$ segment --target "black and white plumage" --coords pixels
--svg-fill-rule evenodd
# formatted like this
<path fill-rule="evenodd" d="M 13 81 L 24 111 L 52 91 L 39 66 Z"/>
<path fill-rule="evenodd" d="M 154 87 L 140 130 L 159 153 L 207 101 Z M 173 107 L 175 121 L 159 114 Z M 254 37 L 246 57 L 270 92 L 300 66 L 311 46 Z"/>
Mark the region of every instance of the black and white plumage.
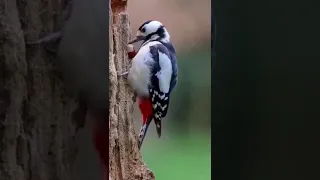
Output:
<path fill-rule="evenodd" d="M 169 108 L 170 95 L 177 83 L 177 76 L 178 70 L 175 50 L 170 41 L 170 35 L 162 24 L 158 21 L 147 21 L 140 26 L 137 36 L 137 39 L 131 42 L 136 42 L 140 40 L 144 40 L 136 56 L 133 58 L 131 67 L 128 74 L 128 82 L 140 98 L 150 98 L 152 105 L 152 114 L 143 125 L 140 131 L 139 140 L 140 141 L 139 146 L 140 147 L 147 131 L 149 125 L 151 121 L 154 121 L 156 125 L 158 135 L 161 136 L 161 119 L 166 116 Z"/>

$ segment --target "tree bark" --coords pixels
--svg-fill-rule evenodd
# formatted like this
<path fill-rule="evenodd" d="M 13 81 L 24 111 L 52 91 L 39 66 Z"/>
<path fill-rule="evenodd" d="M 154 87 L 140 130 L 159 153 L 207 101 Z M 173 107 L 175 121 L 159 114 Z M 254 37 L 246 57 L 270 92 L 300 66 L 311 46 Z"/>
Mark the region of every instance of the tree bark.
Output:
<path fill-rule="evenodd" d="M 109 177 L 113 180 L 153 180 L 155 178 L 151 170 L 149 170 L 143 162 L 140 152 L 138 148 L 137 137 L 134 127 L 134 120 L 132 115 L 133 111 L 134 95 L 124 78 L 116 76 L 118 73 L 127 71 L 129 63 L 127 53 L 127 44 L 131 34 L 128 15 L 126 12 L 127 0 L 111 0 L 109 26 L 110 26 L 109 33 L 109 83 L 110 81 L 109 94 L 110 101 L 109 112 L 109 134 L 109 173 L 110 173 Z"/>
<path fill-rule="evenodd" d="M 73 179 L 72 167 L 76 157 L 77 151 L 75 137 L 78 127 L 76 120 L 85 118 L 77 100 L 71 98 L 66 95 L 64 85 L 59 74 L 56 70 L 53 62 L 53 58 L 45 49 L 38 45 L 27 45 L 26 42 L 31 42 L 61 29 L 70 12 L 70 0 L 55 1 L 51 0 L 28 1 L 24 0 L 11 1 L 6 1 L 0 0 L 0 120 L 0 174 L 1 180 L 69 180 Z"/>

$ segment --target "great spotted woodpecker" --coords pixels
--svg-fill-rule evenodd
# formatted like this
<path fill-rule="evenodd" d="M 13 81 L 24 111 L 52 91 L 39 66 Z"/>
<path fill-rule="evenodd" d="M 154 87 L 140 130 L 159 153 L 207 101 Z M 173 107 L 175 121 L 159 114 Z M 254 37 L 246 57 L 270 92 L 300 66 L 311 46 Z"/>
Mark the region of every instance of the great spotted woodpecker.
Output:
<path fill-rule="evenodd" d="M 178 71 L 177 60 L 175 50 L 170 41 L 170 35 L 164 26 L 158 21 L 146 21 L 139 27 L 136 38 L 128 43 L 128 52 L 129 58 L 133 58 L 131 66 L 128 72 L 121 74 L 125 75 L 129 83 L 137 95 L 140 110 L 142 114 L 143 124 L 140 130 L 138 147 L 140 149 L 151 121 L 155 121 L 158 136 L 161 137 L 161 119 L 166 116 L 169 107 L 170 95 L 177 83 L 177 75 Z M 130 45 L 139 41 L 144 41 L 135 55 L 133 47 L 134 46 Z"/>

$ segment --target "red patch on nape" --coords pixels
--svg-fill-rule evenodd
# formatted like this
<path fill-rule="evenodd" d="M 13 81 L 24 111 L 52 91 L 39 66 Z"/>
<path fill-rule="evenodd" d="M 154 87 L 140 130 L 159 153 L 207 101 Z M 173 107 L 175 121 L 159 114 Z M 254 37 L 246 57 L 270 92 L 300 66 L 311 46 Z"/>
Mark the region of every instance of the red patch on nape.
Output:
<path fill-rule="evenodd" d="M 152 104 L 151 100 L 147 98 L 143 99 L 144 98 L 139 98 L 138 100 L 139 108 L 142 114 L 142 118 L 143 124 L 145 124 L 147 120 L 151 115 L 152 117 L 152 112 L 153 110 L 152 108 Z"/>

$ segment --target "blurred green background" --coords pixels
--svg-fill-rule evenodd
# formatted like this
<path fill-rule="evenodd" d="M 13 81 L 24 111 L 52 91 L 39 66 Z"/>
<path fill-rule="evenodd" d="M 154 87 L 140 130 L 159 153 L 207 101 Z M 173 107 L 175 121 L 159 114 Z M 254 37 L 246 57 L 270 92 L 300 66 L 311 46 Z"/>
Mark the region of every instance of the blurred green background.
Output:
<path fill-rule="evenodd" d="M 179 73 L 179 78 L 177 87 L 171 97 L 172 99 L 167 117 L 163 121 L 163 131 L 162 136 L 159 140 L 156 133 L 155 126 L 152 122 L 142 148 L 142 154 L 144 161 L 155 174 L 157 180 L 167 180 L 171 179 L 186 180 L 207 180 L 211 179 L 211 128 L 211 66 L 211 62 L 210 45 L 203 45 L 195 49 L 191 49 L 178 53 Z M 139 130 L 141 117 L 138 108 L 135 108 L 136 126 L 136 130 Z"/>

